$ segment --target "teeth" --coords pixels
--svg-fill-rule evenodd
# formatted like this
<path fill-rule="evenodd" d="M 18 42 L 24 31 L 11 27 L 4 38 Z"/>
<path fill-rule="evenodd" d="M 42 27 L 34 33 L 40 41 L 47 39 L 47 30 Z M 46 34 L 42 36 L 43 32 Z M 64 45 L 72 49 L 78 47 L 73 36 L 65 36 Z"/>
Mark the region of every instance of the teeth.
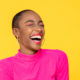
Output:
<path fill-rule="evenodd" d="M 36 42 L 40 42 L 41 41 L 33 40 Z"/>
<path fill-rule="evenodd" d="M 33 36 L 30 38 L 37 38 L 41 39 L 41 36 Z"/>

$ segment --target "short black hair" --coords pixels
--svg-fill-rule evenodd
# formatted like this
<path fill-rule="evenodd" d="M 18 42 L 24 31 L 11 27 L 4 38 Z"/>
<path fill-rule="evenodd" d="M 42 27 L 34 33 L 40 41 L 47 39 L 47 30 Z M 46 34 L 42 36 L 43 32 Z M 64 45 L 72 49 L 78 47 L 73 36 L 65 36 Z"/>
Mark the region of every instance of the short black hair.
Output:
<path fill-rule="evenodd" d="M 19 28 L 19 24 L 18 24 L 21 18 L 23 13 L 28 11 L 32 11 L 35 12 L 33 10 L 25 9 L 27 10 L 23 10 L 19 12 L 13 17 L 12 24 L 12 29 L 15 28 Z"/>

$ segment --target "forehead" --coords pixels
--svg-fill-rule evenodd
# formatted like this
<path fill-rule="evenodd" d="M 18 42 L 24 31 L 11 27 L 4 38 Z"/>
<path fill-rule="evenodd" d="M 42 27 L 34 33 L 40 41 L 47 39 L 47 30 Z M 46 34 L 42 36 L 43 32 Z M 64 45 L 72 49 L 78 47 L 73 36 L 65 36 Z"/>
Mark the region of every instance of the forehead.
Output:
<path fill-rule="evenodd" d="M 22 14 L 22 19 L 20 20 L 29 20 L 40 21 L 41 19 L 41 18 L 36 12 L 30 11 L 28 11 Z"/>

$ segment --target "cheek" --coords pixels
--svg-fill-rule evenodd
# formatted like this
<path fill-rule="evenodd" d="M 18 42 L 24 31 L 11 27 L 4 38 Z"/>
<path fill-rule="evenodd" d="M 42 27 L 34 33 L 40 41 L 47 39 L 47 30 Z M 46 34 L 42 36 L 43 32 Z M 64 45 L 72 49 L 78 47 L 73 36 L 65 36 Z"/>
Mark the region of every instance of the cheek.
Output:
<path fill-rule="evenodd" d="M 21 36 L 24 38 L 25 38 L 28 37 L 26 38 L 30 37 L 30 35 L 32 31 L 32 29 L 28 27 L 25 28 L 20 31 Z"/>
<path fill-rule="evenodd" d="M 45 35 L 45 29 L 43 27 L 42 32 L 43 30 L 43 35 Z"/>

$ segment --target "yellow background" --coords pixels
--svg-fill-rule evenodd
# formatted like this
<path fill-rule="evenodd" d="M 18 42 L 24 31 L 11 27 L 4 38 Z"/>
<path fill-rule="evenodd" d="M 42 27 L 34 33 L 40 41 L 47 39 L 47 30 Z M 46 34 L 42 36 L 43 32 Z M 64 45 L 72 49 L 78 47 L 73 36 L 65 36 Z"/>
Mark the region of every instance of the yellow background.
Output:
<path fill-rule="evenodd" d="M 45 43 L 42 47 L 42 48 L 53 49 L 58 49 L 63 50 L 67 54 L 69 62 L 69 74 L 70 80 L 80 80 L 80 0 L 0 0 L 0 59 L 3 59 L 12 56 L 16 54 L 19 47 L 17 47 L 17 41 L 13 35 L 12 32 L 12 24 L 11 24 L 13 16 L 18 12 L 25 9 L 31 9 L 35 11 L 41 16 L 43 21 L 44 21 L 46 34 L 45 35 Z"/>

